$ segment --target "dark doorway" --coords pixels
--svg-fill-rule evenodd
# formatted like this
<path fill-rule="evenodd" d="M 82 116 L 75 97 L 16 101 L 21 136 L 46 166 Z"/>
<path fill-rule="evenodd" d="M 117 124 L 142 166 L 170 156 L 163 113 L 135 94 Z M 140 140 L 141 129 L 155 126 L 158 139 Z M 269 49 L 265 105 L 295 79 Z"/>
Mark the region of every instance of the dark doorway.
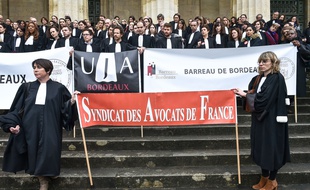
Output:
<path fill-rule="evenodd" d="M 307 26 L 305 22 L 307 22 L 305 16 L 304 4 L 305 4 L 304 0 L 271 0 L 270 3 L 271 16 L 274 11 L 279 11 L 280 15 L 283 14 L 285 15 L 285 19 L 287 20 L 291 18 L 293 16 L 297 16 L 300 26 L 301 32 L 305 26 Z"/>
<path fill-rule="evenodd" d="M 88 0 L 89 17 L 90 22 L 95 26 L 96 23 L 98 22 L 100 14 L 100 0 Z"/>

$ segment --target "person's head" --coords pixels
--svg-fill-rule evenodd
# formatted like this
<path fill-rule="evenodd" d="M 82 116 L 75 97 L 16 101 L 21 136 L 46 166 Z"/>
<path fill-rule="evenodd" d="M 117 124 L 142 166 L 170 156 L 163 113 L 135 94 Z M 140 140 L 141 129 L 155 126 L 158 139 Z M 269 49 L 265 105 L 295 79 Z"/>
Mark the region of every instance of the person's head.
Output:
<path fill-rule="evenodd" d="M 241 14 L 240 18 L 242 23 L 246 21 L 247 21 L 247 15 L 245 14 Z"/>
<path fill-rule="evenodd" d="M 66 23 L 69 27 L 71 23 L 71 21 L 72 21 L 70 16 L 66 15 L 65 18 Z"/>
<path fill-rule="evenodd" d="M 46 17 L 42 17 L 40 21 L 41 21 L 42 25 L 47 25 L 49 21 L 48 20 Z"/>
<path fill-rule="evenodd" d="M 161 24 L 159 23 L 164 22 L 164 15 L 160 13 L 160 14 L 157 15 L 157 20 L 158 24 Z"/>
<path fill-rule="evenodd" d="M 193 20 L 190 25 L 191 31 L 192 32 L 196 32 L 198 27 L 198 22 L 195 20 Z"/>
<path fill-rule="evenodd" d="M 257 14 L 256 16 L 256 20 L 261 21 L 263 19 L 263 15 L 261 14 Z"/>
<path fill-rule="evenodd" d="M 297 33 L 294 27 L 289 26 L 287 27 L 283 27 L 282 32 L 282 36 L 285 38 L 283 39 L 290 42 L 297 38 Z"/>
<path fill-rule="evenodd" d="M 279 20 L 285 21 L 285 15 L 283 14 L 281 14 L 279 18 Z"/>
<path fill-rule="evenodd" d="M 58 39 L 60 37 L 59 34 L 59 29 L 57 27 L 53 26 L 49 28 L 49 32 L 51 37 L 54 39 Z"/>
<path fill-rule="evenodd" d="M 251 37 L 254 33 L 256 33 L 255 27 L 252 25 L 248 25 L 246 29 L 246 35 L 247 37 Z"/>
<path fill-rule="evenodd" d="M 51 18 L 54 22 L 58 23 L 58 17 L 56 15 L 52 15 Z"/>
<path fill-rule="evenodd" d="M 25 29 L 20 26 L 18 26 L 16 30 L 17 37 L 18 36 L 20 37 L 24 35 L 25 31 Z"/>
<path fill-rule="evenodd" d="M 145 30 L 145 26 L 144 22 L 139 21 L 137 24 L 137 34 L 142 35 L 143 35 Z"/>
<path fill-rule="evenodd" d="M 4 23 L 0 23 L 0 34 L 1 34 L 5 33 L 6 29 L 6 25 Z"/>
<path fill-rule="evenodd" d="M 34 17 L 30 17 L 29 20 L 30 21 L 36 24 L 37 24 L 37 19 Z"/>
<path fill-rule="evenodd" d="M 78 28 L 83 31 L 87 26 L 87 24 L 84 20 L 80 20 L 78 23 Z"/>
<path fill-rule="evenodd" d="M 266 51 L 268 52 L 264 52 L 259 56 L 258 61 L 258 66 L 259 64 L 258 70 L 259 74 L 263 74 L 276 73 L 280 72 L 280 61 L 275 53 L 271 51 Z"/>
<path fill-rule="evenodd" d="M 178 29 L 180 29 L 185 30 L 186 26 L 185 20 L 184 19 L 180 19 L 178 22 Z"/>
<path fill-rule="evenodd" d="M 88 43 L 89 42 L 93 39 L 93 35 L 94 35 L 93 31 L 90 29 L 89 28 L 85 29 L 82 33 L 82 34 L 84 41 Z"/>
<path fill-rule="evenodd" d="M 181 15 L 179 13 L 175 13 L 173 17 L 174 22 L 178 23 L 181 18 Z"/>
<path fill-rule="evenodd" d="M 257 20 L 258 21 L 254 21 L 253 24 L 255 28 L 256 31 L 261 31 L 259 30 L 263 28 L 263 23 L 261 21 Z"/>
<path fill-rule="evenodd" d="M 109 37 L 113 37 L 113 30 L 114 26 L 112 25 L 110 25 L 108 29 L 108 35 Z"/>
<path fill-rule="evenodd" d="M 5 21 L 5 23 L 6 25 L 11 26 L 11 24 L 14 22 L 10 19 L 8 17 Z"/>
<path fill-rule="evenodd" d="M 112 21 L 111 20 L 107 18 L 106 20 L 105 18 L 105 25 L 107 29 L 112 23 Z"/>
<path fill-rule="evenodd" d="M 129 24 L 131 22 L 135 22 L 136 19 L 135 18 L 132 14 L 131 16 L 129 16 L 128 20 Z"/>
<path fill-rule="evenodd" d="M 237 28 L 232 28 L 230 31 L 229 36 L 230 40 L 235 40 L 236 41 L 241 39 L 242 34 L 240 29 L 236 27 Z"/>
<path fill-rule="evenodd" d="M 39 33 L 37 25 L 33 22 L 32 21 L 28 21 L 30 22 L 27 24 L 26 31 L 26 35 L 28 32 L 31 36 L 32 35 L 37 32 L 38 33 Z"/>
<path fill-rule="evenodd" d="M 280 12 L 277 11 L 273 12 L 272 19 L 274 19 L 274 20 L 279 18 L 279 13 Z"/>
<path fill-rule="evenodd" d="M 230 22 L 228 18 L 227 17 L 223 17 L 222 20 L 223 24 L 228 27 Z"/>
<path fill-rule="evenodd" d="M 210 31 L 210 27 L 206 24 L 204 24 L 201 28 L 201 33 L 203 37 L 207 37 Z"/>
<path fill-rule="evenodd" d="M 68 38 L 71 37 L 72 33 L 72 28 L 69 26 L 64 26 L 62 29 L 62 31 L 64 38 Z"/>
<path fill-rule="evenodd" d="M 99 29 L 104 29 L 105 25 L 105 21 L 103 20 L 99 20 L 96 25 L 96 28 Z"/>
<path fill-rule="evenodd" d="M 115 26 L 113 30 L 113 37 L 116 42 L 120 42 L 122 39 L 122 37 L 124 33 L 123 28 L 120 26 Z"/>
<path fill-rule="evenodd" d="M 155 35 L 157 34 L 157 32 L 155 24 L 151 24 L 149 29 L 150 31 L 151 36 L 152 34 Z"/>
<path fill-rule="evenodd" d="M 269 30 L 272 32 L 276 32 L 280 26 L 278 23 L 274 23 L 270 26 Z"/>
<path fill-rule="evenodd" d="M 51 61 L 50 60 L 39 58 L 41 59 L 37 59 L 32 62 L 32 66 L 34 70 L 35 74 L 35 75 L 37 78 L 42 77 L 40 72 L 36 70 L 44 70 L 45 74 L 49 76 L 52 74 L 53 69 L 53 65 Z M 37 73 L 39 74 L 36 74 Z"/>
<path fill-rule="evenodd" d="M 60 28 L 61 28 L 66 25 L 66 22 L 64 18 L 60 18 L 59 20 L 59 24 Z"/>
<path fill-rule="evenodd" d="M 172 27 L 170 23 L 165 23 L 163 27 L 164 36 L 167 38 L 171 36 L 172 31 Z"/>
<path fill-rule="evenodd" d="M 99 18 L 99 20 L 103 20 L 103 21 L 107 18 L 103 15 L 100 15 Z"/>
<path fill-rule="evenodd" d="M 218 34 L 225 33 L 225 28 L 221 22 L 215 22 L 213 26 L 212 34 L 214 35 Z"/>
<path fill-rule="evenodd" d="M 135 25 L 134 23 L 133 29 L 135 34 L 137 34 L 137 29 L 138 31 L 137 27 L 136 23 Z"/>

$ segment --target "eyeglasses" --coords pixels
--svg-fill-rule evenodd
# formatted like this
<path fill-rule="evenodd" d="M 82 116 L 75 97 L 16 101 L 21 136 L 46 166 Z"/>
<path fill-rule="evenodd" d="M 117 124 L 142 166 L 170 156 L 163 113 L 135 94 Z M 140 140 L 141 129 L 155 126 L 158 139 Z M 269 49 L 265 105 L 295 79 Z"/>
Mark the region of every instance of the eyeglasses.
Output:
<path fill-rule="evenodd" d="M 83 36 L 89 36 L 91 34 L 83 34 Z"/>

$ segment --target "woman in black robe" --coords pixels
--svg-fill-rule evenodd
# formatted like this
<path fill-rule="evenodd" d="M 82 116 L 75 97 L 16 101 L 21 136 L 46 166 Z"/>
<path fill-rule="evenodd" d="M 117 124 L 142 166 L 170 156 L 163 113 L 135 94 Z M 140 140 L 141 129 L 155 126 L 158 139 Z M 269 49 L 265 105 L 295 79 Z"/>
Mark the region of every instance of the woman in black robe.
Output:
<path fill-rule="evenodd" d="M 254 102 L 255 111 L 252 112 L 251 133 L 251 156 L 256 164 L 261 167 L 262 175 L 259 183 L 252 186 L 253 189 L 268 190 L 272 190 L 277 189 L 278 183 L 277 185 L 276 176 L 278 171 L 286 162 L 290 161 L 289 141 L 288 134 L 288 120 L 286 108 L 287 96 L 287 91 L 284 76 L 280 73 L 280 69 L 279 67 L 280 61 L 274 53 L 269 51 L 261 54 L 258 60 L 259 66 L 259 74 L 253 78 L 249 84 L 249 90 L 254 88 L 256 95 Z M 247 93 L 237 88 L 233 92 L 243 97 L 248 97 Z M 257 78 L 258 85 L 254 85 Z"/>
<path fill-rule="evenodd" d="M 74 120 L 75 106 L 73 106 L 75 102 L 75 96 L 72 96 L 65 86 L 60 83 L 51 80 L 50 75 L 53 69 L 53 65 L 51 61 L 44 59 L 37 59 L 32 62 L 34 74 L 37 79 L 36 81 L 22 84 L 18 90 L 8 114 L 0 116 L 1 126 L 5 132 L 11 133 L 7 147 L 4 154 L 2 171 L 15 172 L 25 170 L 26 173 L 38 177 L 40 184 L 40 190 L 47 190 L 49 178 L 57 177 L 60 173 L 60 164 L 62 144 L 62 129 L 71 130 L 74 125 Z M 23 114 L 20 113 L 20 110 L 24 110 Z"/>

